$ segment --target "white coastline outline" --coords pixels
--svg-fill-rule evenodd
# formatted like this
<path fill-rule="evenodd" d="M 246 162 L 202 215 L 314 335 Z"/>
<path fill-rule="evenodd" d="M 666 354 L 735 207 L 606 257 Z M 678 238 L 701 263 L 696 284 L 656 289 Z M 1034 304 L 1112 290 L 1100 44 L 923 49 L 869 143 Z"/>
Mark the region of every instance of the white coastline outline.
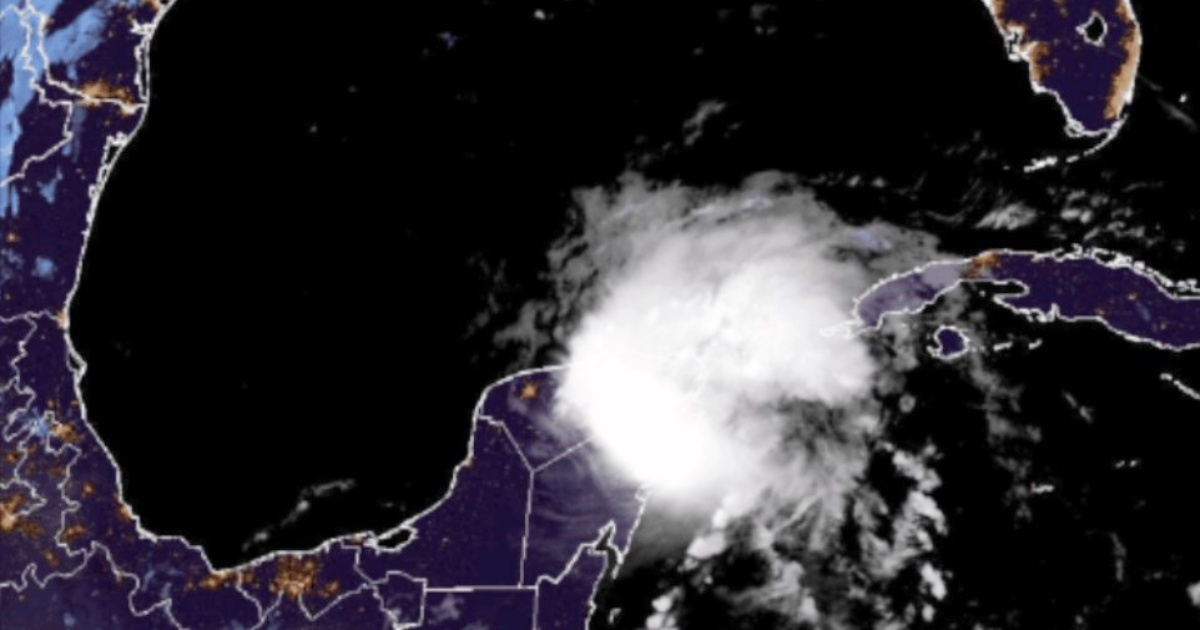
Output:
<path fill-rule="evenodd" d="M 871 324 L 863 319 L 859 307 L 862 300 L 888 284 L 907 276 L 918 275 L 933 265 L 969 265 L 975 257 L 933 260 L 906 271 L 897 272 L 879 280 L 852 301 L 852 318 L 842 325 L 857 336 L 879 331 L 886 319 L 920 314 L 940 298 L 961 285 L 974 284 L 1013 285 L 1020 289 L 1021 293 L 1009 293 L 993 296 L 991 302 L 1034 323 L 1061 321 L 1069 323 L 1086 322 L 1098 323 L 1112 333 L 1128 341 L 1150 345 L 1158 349 L 1177 353 L 1200 347 L 1200 340 L 1182 345 L 1173 345 L 1119 330 L 1101 316 L 1093 315 L 1066 316 L 1061 313 L 1056 302 L 1047 310 L 1015 307 L 1004 300 L 1026 296 L 1031 288 L 1019 280 L 1003 278 L 958 278 L 915 306 L 881 311 L 875 324 Z M 1056 262 L 1078 260 L 1094 262 L 1109 269 L 1127 269 L 1147 281 L 1171 301 L 1180 302 L 1200 301 L 1200 290 L 1195 279 L 1174 280 L 1130 256 L 1103 248 L 1074 245 L 1069 250 L 1062 248 L 1045 252 L 999 248 L 986 250 L 982 253 L 1019 257 L 1028 257 L 1034 262 L 1049 260 Z"/>
<path fill-rule="evenodd" d="M 84 240 L 76 265 L 74 281 L 66 297 L 66 312 L 73 300 L 79 285 L 83 261 L 85 257 L 100 194 L 112 169 L 119 161 L 120 156 L 144 123 L 145 115 L 151 101 L 151 93 L 149 89 L 150 65 L 149 44 L 157 27 L 172 8 L 178 4 L 178 0 L 163 6 L 151 23 L 140 28 L 138 34 L 143 35 L 142 43 L 134 50 L 139 59 L 139 71 L 135 79 L 142 90 L 143 104 L 133 108 L 136 114 L 140 110 L 141 118 L 129 134 L 115 134 L 106 138 L 105 145 L 105 154 L 111 149 L 115 149 L 102 163 L 94 183 L 88 187 L 89 196 L 91 200 L 86 216 L 87 227 L 84 231 Z M 70 572 L 60 573 L 49 573 L 39 586 L 45 589 L 45 584 L 54 579 L 67 579 L 79 572 L 96 553 L 103 553 L 115 575 L 131 578 L 135 585 L 129 597 L 130 612 L 136 616 L 144 616 L 161 609 L 171 623 L 182 630 L 181 626 L 171 613 L 172 597 L 164 598 L 139 613 L 133 604 L 132 598 L 142 586 L 140 577 L 124 571 L 115 560 L 110 549 L 98 542 L 93 542 L 87 551 L 72 551 L 64 546 L 68 553 L 84 555 L 83 562 Z M 88 420 L 80 385 L 87 368 L 86 363 L 74 347 L 67 332 L 69 328 L 69 321 L 64 320 L 62 328 L 67 350 L 72 360 L 76 362 L 77 368 L 68 363 L 67 367 L 73 375 L 76 398 L 80 403 L 81 423 L 86 430 L 114 469 L 118 504 L 126 508 L 130 507 L 123 497 L 123 472 L 108 447 L 99 437 Z M 238 571 L 255 568 L 282 556 L 292 556 L 326 552 L 336 543 L 349 542 L 361 533 L 326 540 L 316 547 L 308 550 L 277 550 L 236 566 L 218 570 L 221 571 Z M 385 538 L 406 529 L 415 532 L 410 526 L 416 521 L 436 508 L 449 498 L 455 488 L 457 476 L 456 474 L 447 492 L 440 500 L 424 510 L 381 534 L 367 533 L 368 540 L 358 546 L 371 546 L 380 538 Z M 206 553 L 202 547 L 194 545 L 181 536 L 157 535 L 143 528 L 140 519 L 134 514 L 133 525 L 138 536 L 153 542 L 174 540 L 197 552 L 199 557 L 210 572 L 218 571 L 210 562 Z M 424 597 L 431 592 L 472 592 L 476 590 L 526 590 L 533 589 L 535 593 L 535 611 L 537 606 L 536 586 L 508 586 L 480 587 L 464 586 L 441 588 L 432 588 L 424 586 L 424 580 L 405 575 L 422 585 L 422 603 L 421 618 L 423 623 L 424 615 Z M 253 628 L 259 628 L 266 623 L 268 616 L 280 603 L 283 597 L 278 597 L 265 609 L 261 602 L 244 591 L 239 574 L 235 589 L 256 606 L 259 612 L 259 621 Z M 510 380 L 534 373 L 539 374 L 560 369 L 564 366 L 549 366 L 544 368 L 536 368 L 515 373 L 497 381 L 484 390 L 484 395 L 480 397 L 480 406 L 488 391 Z M 364 584 L 334 600 L 335 602 L 370 588 L 379 600 L 379 591 L 371 586 L 378 583 L 368 578 L 359 571 L 364 578 Z M 641 508 L 630 532 L 630 540 L 636 531 L 646 505 L 646 494 L 639 491 L 638 496 L 641 503 Z M 322 610 L 313 618 L 301 598 L 297 607 L 313 622 L 334 607 L 333 603 Z M 70 471 L 82 452 L 69 445 L 62 449 L 71 448 L 77 451 L 67 466 L 68 475 L 56 486 L 60 490 L 70 478 Z M 580 553 L 586 553 L 585 549 L 595 550 L 595 546 L 581 545 L 570 563 L 558 577 L 560 581 L 573 566 Z M 29 24 L 22 20 L 27 32 L 27 42 L 23 54 L 27 63 L 33 62 L 28 50 L 32 37 Z M 29 575 L 37 583 L 37 577 L 29 564 L 21 573 L 23 587 L 28 586 L 24 576 Z M 54 319 L 52 314 L 43 312 L 19 314 L 15 317 L 33 317 Z M 1070 322 L 1076 319 L 1096 319 L 1114 332 L 1126 336 L 1119 331 L 1114 330 L 1103 319 L 1085 316 L 1076 318 L 1063 318 Z M 62 495 L 69 508 L 63 511 L 63 517 L 77 509 L 79 505 Z M 619 569 L 625 554 L 619 549 L 612 548 L 616 553 L 618 561 L 612 571 Z M 937 295 L 934 299 L 964 281 L 980 282 L 987 279 L 965 279 L 954 283 L 948 288 Z M 12 176 L 0 181 L 0 186 L 8 185 L 20 177 Z M 531 488 L 534 473 L 554 463 L 550 461 L 535 470 L 531 470 L 530 480 Z M 21 177 L 23 177 L 28 166 L 34 158 L 32 157 L 22 163 Z M 361 549 L 355 549 L 355 569 L 359 570 L 358 561 L 361 557 Z M 71 139 L 68 134 L 50 153 L 51 154 Z M 468 442 L 468 458 L 473 448 L 474 430 Z M 48 99 L 49 102 L 74 108 L 74 104 Z M 26 3 L 27 11 L 31 11 L 45 20 L 45 16 L 32 9 L 32 5 Z M 0 589 L 16 586 L 12 582 L 0 582 Z M 60 523 L 60 531 L 55 534 L 56 544 L 64 545 L 58 539 L 63 530 Z M 116 105 L 126 112 L 126 105 L 115 102 L 105 104 Z M 930 304 L 932 300 L 917 309 L 906 312 L 919 312 Z M 555 579 L 547 576 L 538 576 L 538 584 L 544 579 L 551 581 Z M 1126 96 L 1127 102 L 1132 98 L 1132 83 Z M 511 441 L 513 438 L 507 427 L 500 423 Z M 48 81 L 53 81 L 47 67 L 45 76 Z M 39 98 L 45 97 L 44 92 L 37 86 Z M 584 445 L 586 441 L 571 447 L 571 451 Z M 380 609 L 386 616 L 391 614 L 382 607 L 382 600 Z M 887 312 L 880 316 L 880 322 L 892 312 Z M 1022 311 L 1002 303 L 1005 307 L 1018 312 Z M 69 88 L 55 85 L 69 92 L 77 93 Z M 404 573 L 399 571 L 390 571 L 384 576 L 400 573 Z M 570 453 L 565 452 L 556 457 L 554 461 Z M 531 507 L 527 502 L 526 513 L 527 518 Z M 482 414 L 476 412 L 475 419 L 483 418 Z M 611 524 L 615 529 L 615 524 L 611 521 L 601 532 Z M 518 453 L 525 459 L 524 455 L 518 447 Z M 89 99 L 93 100 L 108 101 L 112 99 Z M 1155 282 L 1155 285 L 1161 288 L 1163 284 Z M 31 398 L 24 408 L 33 402 Z M 4 10 L 17 6 L 12 4 Z M 860 296 L 870 293 L 875 287 Z M 1149 340 L 1152 344 L 1159 345 L 1155 341 Z M 908 270 L 905 275 L 916 270 Z M 1134 337 L 1135 340 L 1146 341 L 1139 338 Z M 527 526 L 525 536 L 529 535 Z M 39 50 L 43 56 L 45 50 Z M 905 274 L 897 273 L 893 277 Z M 529 468 L 528 460 L 524 464 Z M 536 625 L 536 613 L 533 621 Z M 877 286 L 886 281 L 880 281 Z M 1141 36 L 1139 28 L 1139 42 Z M 1153 276 L 1146 277 L 1153 280 Z M 594 610 L 589 613 L 589 618 Z"/>
<path fill-rule="evenodd" d="M 1028 67 L 1027 82 L 1034 94 L 1050 96 L 1055 100 L 1065 119 L 1064 131 L 1068 138 L 1098 140 L 1098 143 L 1088 148 L 1061 156 L 1045 156 L 1035 159 L 1023 168 L 1024 172 L 1031 172 L 1055 165 L 1060 161 L 1072 163 L 1096 153 L 1114 140 L 1122 129 L 1128 117 L 1128 110 L 1133 101 L 1135 81 L 1130 81 L 1128 86 L 1121 95 L 1122 104 L 1115 120 L 1104 129 L 1088 130 L 1073 114 L 1059 92 L 1043 85 L 1033 78 L 1034 63 L 1028 52 L 1028 43 L 1023 47 L 1010 45 L 1024 42 L 1027 30 L 1019 25 L 1006 25 L 1002 23 L 996 0 L 982 0 L 992 18 L 996 30 L 1002 39 L 1010 61 L 1023 63 Z M 1134 69 L 1140 68 L 1144 38 L 1141 25 L 1130 0 L 1115 0 L 1123 4 L 1131 22 L 1137 39 L 1138 58 Z M 1110 29 L 1106 23 L 1106 34 Z"/>
<path fill-rule="evenodd" d="M 972 348 L 974 344 L 970 337 L 966 335 L 964 330 L 956 326 L 950 325 L 941 325 L 933 332 L 934 344 L 926 347 L 927 349 L 934 358 L 943 361 L 953 361 L 968 353 Z M 962 341 L 963 346 L 960 350 L 950 353 L 945 352 L 938 336 L 944 331 L 949 331 L 957 334 Z"/>
<path fill-rule="evenodd" d="M 176 1 L 164 6 L 150 24 L 134 24 L 129 31 L 144 38 L 134 52 L 138 62 L 139 72 L 134 76 L 142 102 L 135 105 L 129 105 L 117 99 L 91 97 L 62 81 L 53 78 L 50 69 L 49 56 L 44 49 L 45 37 L 40 35 L 36 49 L 41 65 L 40 71 L 34 67 L 34 55 L 31 49 L 34 39 L 35 28 L 42 34 L 50 18 L 39 11 L 27 1 L 23 10 L 16 4 L 6 6 L 0 15 L 10 10 L 21 18 L 19 22 L 26 32 L 26 42 L 17 58 L 21 60 L 23 69 L 31 75 L 29 86 L 37 95 L 36 103 L 54 109 L 62 107 L 67 109 L 60 140 L 40 153 L 28 157 L 20 164 L 20 169 L 0 179 L 0 189 L 6 188 L 27 177 L 28 168 L 49 158 L 73 141 L 72 120 L 76 107 L 83 103 L 92 106 L 108 105 L 118 107 L 125 116 L 141 115 L 143 120 L 149 101 L 148 91 L 144 89 L 141 69 L 145 68 L 148 77 L 148 65 L 143 65 L 143 55 L 139 49 L 144 45 L 147 49 L 157 24 L 170 6 L 174 6 Z M 60 100 L 51 98 L 47 95 L 44 87 L 36 82 L 39 78 L 48 84 L 76 97 L 77 101 Z M 143 121 L 139 120 L 134 131 L 140 128 Z M 36 25 L 29 23 L 35 17 L 38 21 Z"/>

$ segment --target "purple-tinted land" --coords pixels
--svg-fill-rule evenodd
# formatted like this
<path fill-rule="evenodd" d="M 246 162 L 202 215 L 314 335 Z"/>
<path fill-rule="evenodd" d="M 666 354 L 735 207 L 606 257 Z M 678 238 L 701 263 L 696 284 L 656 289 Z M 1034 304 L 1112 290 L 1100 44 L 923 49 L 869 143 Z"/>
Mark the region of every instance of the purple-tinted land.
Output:
<path fill-rule="evenodd" d="M 606 528 L 612 528 L 613 546 L 623 553 L 629 546 L 642 506 L 638 485 L 615 470 L 594 443 L 588 443 L 538 472 L 534 481 L 528 531 L 528 549 L 524 570 L 525 585 L 535 585 L 540 578 L 555 577 L 568 568 L 582 545 L 597 540 Z"/>
<path fill-rule="evenodd" d="M 431 592 L 427 595 L 426 612 L 423 627 L 434 628 L 487 628 L 491 630 L 527 630 L 533 626 L 534 603 L 537 592 L 529 589 L 503 589 L 505 590 L 455 591 Z"/>
<path fill-rule="evenodd" d="M 123 143 L 142 121 L 146 99 L 139 77 L 143 67 L 143 43 L 164 13 L 164 3 L 136 0 L 93 0 L 86 2 L 0 0 L 0 31 L 5 32 L 0 48 L 0 77 L 7 79 L 0 87 L 0 183 L 0 318 L 34 312 L 56 313 L 64 308 L 80 257 L 95 183 L 115 157 L 109 143 Z"/>
<path fill-rule="evenodd" d="M 446 497 L 421 516 L 397 527 L 413 533 L 404 545 L 388 550 L 370 533 L 331 541 L 312 551 L 273 554 L 240 567 L 213 568 L 201 549 L 181 539 L 147 533 L 122 496 L 117 465 L 84 417 L 67 346 L 67 299 L 75 281 L 98 185 L 145 113 L 145 45 L 165 10 L 158 0 L 0 0 L 0 281 L 0 566 L 0 601 L 4 627 L 238 629 L 456 627 L 531 628 L 538 598 L 548 599 L 539 620 L 548 628 L 583 628 L 590 611 L 590 594 L 604 570 L 574 571 L 571 590 L 532 588 L 542 575 L 524 576 L 527 554 L 535 555 L 537 570 L 551 577 L 566 573 L 583 548 L 594 543 L 602 523 L 617 524 L 623 553 L 641 506 L 634 487 L 626 479 L 565 472 L 588 467 L 579 446 L 588 438 L 576 427 L 556 421 L 552 410 L 556 369 L 535 371 L 498 382 L 480 400 L 468 455 Z"/>
<path fill-rule="evenodd" d="M 1072 135 L 1105 133 L 1114 130 L 1131 98 L 1141 53 L 1142 37 L 1130 0 L 984 0 L 1013 58 L 1023 60 L 1028 64 L 1030 81 L 1035 90 L 1050 92 L 1057 97 L 1069 122 L 1067 129 Z"/>
<path fill-rule="evenodd" d="M 582 430 L 555 417 L 553 403 L 559 368 L 526 372 L 498 382 L 484 392 L 479 405 L 468 458 L 457 469 L 451 490 L 441 502 L 403 526 L 412 532 L 412 538 L 394 551 L 369 544 L 361 549 L 359 569 L 376 584 L 385 579 L 418 580 L 430 589 L 453 588 L 460 596 L 463 587 L 509 587 L 538 599 L 541 619 L 552 627 L 582 627 L 590 612 L 591 594 L 607 568 L 607 556 L 584 552 L 607 534 L 618 557 L 627 552 L 644 503 L 639 485 L 609 463 Z M 561 587 L 534 588 L 572 575 Z M 551 597 L 564 597 L 565 601 L 541 601 L 542 589 Z M 426 593 L 426 621 L 428 625 L 430 600 Z M 532 453 L 532 462 L 522 454 Z"/>
<path fill-rule="evenodd" d="M 376 582 L 374 588 L 377 599 L 381 602 L 380 606 L 395 624 L 412 625 L 419 625 L 423 615 L 426 593 L 422 584 L 403 574 L 389 574 L 381 581 Z"/>
<path fill-rule="evenodd" d="M 3 615 L 4 628 L 72 628 L 85 629 L 94 628 L 162 630 L 171 630 L 177 627 L 170 619 L 164 606 L 139 615 L 132 611 L 125 598 L 135 585 L 134 581 L 117 573 L 107 554 L 95 552 L 80 569 L 68 577 L 57 577 L 48 581 L 44 586 L 30 585 L 22 590 L 0 589 L 0 609 Z"/>
<path fill-rule="evenodd" d="M 1045 254 L 1027 252 L 993 251 L 965 260 L 934 263 L 882 281 L 860 297 L 855 304 L 854 313 L 859 323 L 867 328 L 878 328 L 886 316 L 918 313 L 944 294 L 964 283 L 986 283 L 1012 286 L 1018 291 L 995 296 L 997 304 L 1039 320 L 1094 321 L 1131 340 L 1154 344 L 1167 349 L 1182 350 L 1200 345 L 1200 292 L 1190 283 L 1173 282 L 1124 257 L 1101 251 Z"/>
<path fill-rule="evenodd" d="M 414 536 L 396 555 L 395 563 L 411 574 L 427 577 L 430 587 L 513 585 L 519 583 L 531 474 L 502 425 L 477 418 L 473 435 L 473 447 L 469 459 L 458 467 L 450 493 L 435 509 L 413 522 Z"/>
<path fill-rule="evenodd" d="M 934 334 L 934 345 L 932 351 L 936 357 L 947 360 L 957 358 L 966 352 L 969 343 L 964 333 L 960 330 L 951 326 L 942 326 Z"/>
<path fill-rule="evenodd" d="M 477 415 L 468 457 L 459 467 L 451 490 L 441 502 L 403 526 L 414 535 L 398 549 L 384 549 L 369 534 L 340 539 L 311 552 L 276 554 L 242 567 L 214 569 L 199 549 L 178 538 L 157 538 L 138 528 L 136 516 L 120 499 L 115 466 L 78 411 L 64 356 L 64 340 L 56 320 L 42 316 L 12 328 L 30 352 L 14 360 L 13 387 L 25 387 L 25 377 L 47 394 L 46 407 L 15 413 L 13 481 L 0 494 L 0 570 L 6 578 L 0 592 L 19 619 L 112 619 L 111 628 L 332 628 L 430 626 L 449 622 L 450 606 L 462 599 L 460 614 L 493 627 L 531 627 L 534 601 L 547 598 L 539 616 L 546 628 L 583 628 L 591 609 L 590 595 L 607 568 L 606 557 L 587 550 L 607 528 L 616 551 L 625 552 L 642 505 L 637 485 L 607 465 L 590 443 L 568 447 L 536 472 L 523 460 L 505 424 Z M 547 444 L 546 423 L 555 421 L 550 413 L 533 422 L 510 413 L 510 422 L 524 422 L 534 443 Z M 539 383 L 536 397 L 553 398 L 552 370 L 520 375 L 520 383 Z M 430 610 L 430 588 L 451 588 L 455 599 L 442 595 Z M 100 596 L 76 609 L 80 587 Z M 486 396 L 513 384 L 502 380 Z"/>
<path fill-rule="evenodd" d="M 463 603 L 459 614 L 492 627 L 531 627 L 534 601 L 546 600 L 538 615 L 545 628 L 583 628 L 591 610 L 591 594 L 608 567 L 605 557 L 589 550 L 606 531 L 616 552 L 625 553 L 642 506 L 638 485 L 609 466 L 589 441 L 564 447 L 536 471 L 520 455 L 523 446 L 553 444 L 555 418 L 548 410 L 532 419 L 510 410 L 507 421 L 525 428 L 525 444 L 512 437 L 506 425 L 478 414 L 467 459 L 460 465 L 448 495 L 424 514 L 403 525 L 413 537 L 397 549 L 381 548 L 371 534 L 347 537 L 310 552 L 275 554 L 242 567 L 212 568 L 200 549 L 178 538 L 155 537 L 139 528 L 136 517 L 120 497 L 115 464 L 81 416 L 67 365 L 65 339 L 56 319 L 44 316 L 19 320 L 8 332 L 24 342 L 25 354 L 13 353 L 11 388 L 35 388 L 47 395 L 25 409 L 12 412 L 5 453 L 12 481 L 0 493 L 0 592 L 19 619 L 111 619 L 112 628 L 332 628 L 429 626 L 447 623 L 456 599 L 442 596 L 431 605 L 445 607 L 440 614 L 430 609 L 430 589 L 447 588 Z M 543 370 L 502 381 L 485 393 L 480 405 L 519 383 L 530 409 L 551 408 L 555 370 Z M 99 597 L 76 610 L 79 587 Z"/>
<path fill-rule="evenodd" d="M 122 496 L 117 464 L 85 418 L 68 355 L 66 303 L 76 278 L 94 200 L 121 146 L 140 125 L 147 106 L 145 45 L 166 11 L 162 0 L 0 0 L 0 331 L 0 608 L 5 628 L 245 629 L 451 627 L 584 629 L 597 583 L 627 551 L 644 502 L 636 483 L 611 466 L 582 429 L 554 416 L 554 393 L 560 368 L 530 371 L 504 379 L 483 392 L 475 419 L 470 450 L 444 500 L 395 529 L 411 531 L 412 539 L 393 549 L 380 544 L 388 535 L 361 534 L 327 542 L 315 550 L 273 554 L 239 567 L 213 568 L 201 549 L 179 538 L 159 537 L 145 530 Z M 1024 311 L 1100 321 L 1125 334 L 1178 349 L 1200 342 L 1195 295 L 1127 264 L 1093 258 L 1011 253 L 928 266 L 882 283 L 861 299 L 856 312 L 865 324 L 875 327 L 888 312 L 915 312 L 961 281 L 1014 282 L 1024 293 L 1002 297 L 1001 304 Z M 1082 130 L 1111 128 L 1127 100 L 1140 39 L 1130 8 L 1121 0 L 1097 3 L 1095 10 L 1106 26 L 1102 59 L 1072 43 L 1064 25 L 1091 15 L 1091 5 L 1072 3 L 1057 26 L 1041 20 L 1027 28 L 1019 49 L 1035 61 L 1038 84 L 1059 93 Z M 1005 29 L 1034 19 L 1029 10 L 1014 2 L 992 6 Z M 1084 60 L 1094 68 L 1080 73 L 1070 60 Z"/>
<path fill-rule="evenodd" d="M 586 627 L 593 608 L 592 601 L 596 585 L 607 569 L 607 560 L 603 553 L 590 548 L 581 550 L 567 573 L 554 579 L 541 579 L 538 583 L 538 593 L 539 605 L 537 613 L 537 627 L 541 630 L 567 630 Z"/>
<path fill-rule="evenodd" d="M 549 369 L 515 376 L 495 384 L 485 393 L 479 412 L 483 416 L 502 422 L 518 444 L 525 459 L 532 468 L 539 468 L 586 440 L 586 431 L 571 423 L 559 422 L 554 417 L 552 392 L 557 385 L 561 370 Z"/>

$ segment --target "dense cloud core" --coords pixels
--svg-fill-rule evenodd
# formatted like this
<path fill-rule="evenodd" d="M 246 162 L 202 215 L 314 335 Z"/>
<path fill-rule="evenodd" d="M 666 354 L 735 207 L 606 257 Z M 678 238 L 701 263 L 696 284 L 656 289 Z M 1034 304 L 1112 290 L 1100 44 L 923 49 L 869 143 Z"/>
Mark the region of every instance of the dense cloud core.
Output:
<path fill-rule="evenodd" d="M 831 488 L 846 485 L 859 463 L 829 458 L 822 444 L 809 453 L 784 446 L 793 437 L 828 431 L 827 440 L 851 439 L 874 423 L 861 406 L 870 389 L 873 364 L 862 342 L 839 331 L 855 296 L 869 284 L 863 268 L 832 255 L 846 228 L 803 193 L 775 194 L 776 178 L 762 177 L 737 193 L 691 202 L 677 192 L 618 195 L 606 216 L 628 223 L 621 264 L 604 279 L 594 308 L 584 316 L 567 346 L 569 368 L 559 395 L 566 416 L 585 424 L 613 457 L 652 489 L 661 500 L 687 500 L 689 493 L 728 495 L 737 503 L 754 503 L 762 493 L 782 494 L 786 500 L 823 501 Z M 830 422 L 839 426 L 819 428 L 805 424 Z"/>
<path fill-rule="evenodd" d="M 682 537 L 690 563 L 704 563 L 730 552 L 758 554 L 770 566 L 761 587 L 741 593 L 738 605 L 776 610 L 790 619 L 803 619 L 812 612 L 811 594 L 798 586 L 799 563 L 776 553 L 777 545 L 836 554 L 838 530 L 850 518 L 871 524 L 881 503 L 862 484 L 873 453 L 879 453 L 881 396 L 896 396 L 906 352 L 881 353 L 849 326 L 854 299 L 882 278 L 938 257 L 935 238 L 879 222 L 851 226 L 785 175 L 764 172 L 734 190 L 701 190 L 626 176 L 617 187 L 580 190 L 571 231 L 548 253 L 550 296 L 526 302 L 516 320 L 495 337 L 499 345 L 526 351 L 528 365 L 541 357 L 568 366 L 558 392 L 561 417 L 584 425 L 614 461 L 647 486 L 656 515 L 685 514 L 669 537 Z M 879 575 L 890 575 L 929 544 L 917 521 L 939 521 L 924 492 L 935 485 L 918 458 L 902 467 L 921 489 L 894 514 L 895 541 L 879 541 L 864 533 L 863 547 Z"/>

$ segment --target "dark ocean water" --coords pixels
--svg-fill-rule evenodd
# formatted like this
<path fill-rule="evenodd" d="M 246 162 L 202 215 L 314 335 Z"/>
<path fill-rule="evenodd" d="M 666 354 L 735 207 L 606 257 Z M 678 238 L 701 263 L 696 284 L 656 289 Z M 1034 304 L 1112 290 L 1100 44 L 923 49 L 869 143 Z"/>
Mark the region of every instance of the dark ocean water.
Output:
<path fill-rule="evenodd" d="M 909 619 L 914 627 L 1118 628 L 1135 626 L 1150 615 L 1165 628 L 1200 628 L 1200 610 L 1189 600 L 1188 587 L 1200 581 L 1200 548 L 1193 534 L 1200 523 L 1187 497 L 1200 469 L 1194 453 L 1200 430 L 1195 420 L 1197 403 L 1160 378 L 1165 371 L 1189 383 L 1200 383 L 1200 354 L 1163 352 L 1145 344 L 1128 343 L 1096 324 L 1032 323 L 987 303 L 996 292 L 971 290 L 946 299 L 964 299 L 975 315 L 972 334 L 987 347 L 1010 342 L 1008 349 L 994 349 L 972 370 L 970 357 L 949 362 L 932 359 L 904 375 L 904 389 L 881 400 L 882 440 L 874 446 L 864 479 L 894 511 L 914 485 L 893 466 L 892 447 L 909 453 L 936 452 L 928 463 L 941 482 L 930 494 L 944 516 L 945 532 L 932 534 L 934 547 L 886 579 L 869 578 L 871 552 L 856 543 L 868 531 L 885 540 L 899 540 L 902 534 L 886 525 L 872 529 L 851 517 L 855 498 L 837 535 L 818 547 L 790 544 L 786 536 L 777 536 L 770 552 L 747 545 L 690 569 L 683 561 L 685 547 L 653 525 L 640 530 L 621 578 L 605 587 L 601 617 L 617 610 L 612 628 L 640 628 L 653 613 L 652 600 L 674 588 L 679 628 L 811 628 L 792 615 L 756 603 L 755 590 L 776 581 L 765 558 L 775 553 L 803 564 L 802 588 L 816 597 L 822 614 L 859 627 L 879 627 L 880 618 Z M 945 576 L 948 595 L 940 600 L 928 597 L 916 569 L 929 561 Z M 916 318 L 911 322 L 918 337 L 931 340 L 939 323 Z M 936 616 L 923 622 L 918 618 L 923 602 L 931 603 Z"/>
<path fill-rule="evenodd" d="M 1011 167 L 1058 145 L 1059 114 L 1051 98 L 1030 94 L 1023 67 L 1009 63 L 983 3 L 945 0 L 913 6 L 877 1 L 759 4 L 724 2 L 450 2 L 353 13 L 317 3 L 263 4 L 179 0 L 156 35 L 152 49 L 152 103 L 144 126 L 117 166 L 101 200 L 71 317 L 71 337 L 90 367 L 83 388 L 90 417 L 123 467 L 126 494 L 149 529 L 182 534 L 204 545 L 217 564 L 231 564 L 270 550 L 311 546 L 334 534 L 387 527 L 436 500 L 465 449 L 471 411 L 483 386 L 519 366 L 491 343 L 493 328 L 472 326 L 481 313 L 511 313 L 544 290 L 537 280 L 549 242 L 564 231 L 573 189 L 610 184 L 629 168 L 702 186 L 728 185 L 765 168 L 797 173 L 851 220 L 877 217 L 937 232 L 950 250 L 969 251 L 999 245 L 1053 247 L 1074 232 L 1051 225 L 1003 235 L 969 229 L 978 213 L 1012 197 L 1053 205 L 1049 186 L 1090 186 L 1107 195 L 1136 184 L 1153 234 L 1176 234 L 1192 226 L 1194 191 L 1185 186 L 1197 146 L 1192 134 L 1151 96 L 1138 103 L 1126 132 L 1096 161 L 1067 172 L 1028 176 Z M 1145 73 L 1166 97 L 1195 86 L 1195 73 L 1181 72 L 1168 55 L 1196 55 L 1194 38 L 1182 41 L 1180 17 L 1157 5 L 1145 8 Z M 354 488 L 331 495 L 261 545 L 242 547 L 257 531 L 283 521 L 307 487 L 350 478 Z M 1195 270 L 1192 251 L 1160 248 L 1141 251 L 1170 272 Z M 691 142 L 685 124 L 707 100 L 725 104 Z M 846 185 L 853 175 L 887 180 L 884 190 Z"/>

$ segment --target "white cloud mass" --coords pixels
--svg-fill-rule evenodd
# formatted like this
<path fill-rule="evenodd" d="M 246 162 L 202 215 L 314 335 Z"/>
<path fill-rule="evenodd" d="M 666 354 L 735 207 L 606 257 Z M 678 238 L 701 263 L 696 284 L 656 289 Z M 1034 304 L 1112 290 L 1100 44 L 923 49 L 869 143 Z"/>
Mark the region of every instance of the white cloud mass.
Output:
<path fill-rule="evenodd" d="M 635 179 L 615 196 L 593 191 L 581 197 L 592 230 L 606 235 L 593 255 L 606 261 L 590 307 L 565 343 L 568 368 L 558 396 L 564 416 L 585 424 L 613 458 L 650 487 L 657 500 L 677 501 L 721 497 L 734 515 L 769 500 L 800 517 L 814 510 L 834 518 L 865 461 L 864 438 L 875 422 L 868 405 L 875 366 L 863 342 L 836 330 L 848 318 L 853 299 L 873 280 L 866 266 L 845 252 L 867 241 L 803 191 L 783 190 L 787 182 L 775 174 L 754 177 L 740 191 L 706 197 L 676 186 L 653 190 Z"/>
<path fill-rule="evenodd" d="M 840 557 L 846 533 L 858 540 L 859 578 L 891 580 L 901 566 L 923 561 L 942 521 L 929 493 L 938 483 L 913 476 L 914 491 L 901 506 L 890 506 L 863 481 L 870 463 L 892 451 L 879 420 L 885 404 L 895 405 L 925 341 L 897 319 L 868 337 L 848 337 L 854 298 L 883 278 L 942 257 L 933 236 L 878 221 L 850 225 L 785 174 L 763 172 L 734 189 L 699 189 L 626 175 L 615 187 L 578 190 L 569 231 L 547 252 L 546 293 L 514 305 L 495 300 L 477 321 L 478 330 L 493 330 L 495 346 L 517 357 L 514 369 L 553 362 L 567 365 L 557 396 L 561 417 L 585 424 L 613 459 L 648 485 L 658 527 L 641 543 L 642 563 L 660 553 L 687 553 L 680 569 L 703 586 L 726 556 L 755 556 L 765 569 L 758 582 L 720 595 L 728 605 L 772 611 L 807 622 L 841 616 L 854 585 L 831 601 L 800 583 L 800 576 L 837 570 L 808 554 L 815 564 L 802 567 L 795 552 Z M 655 608 L 659 624 L 676 614 L 667 599 L 668 610 Z M 497 273 L 497 286 L 515 286 L 518 280 Z"/>

